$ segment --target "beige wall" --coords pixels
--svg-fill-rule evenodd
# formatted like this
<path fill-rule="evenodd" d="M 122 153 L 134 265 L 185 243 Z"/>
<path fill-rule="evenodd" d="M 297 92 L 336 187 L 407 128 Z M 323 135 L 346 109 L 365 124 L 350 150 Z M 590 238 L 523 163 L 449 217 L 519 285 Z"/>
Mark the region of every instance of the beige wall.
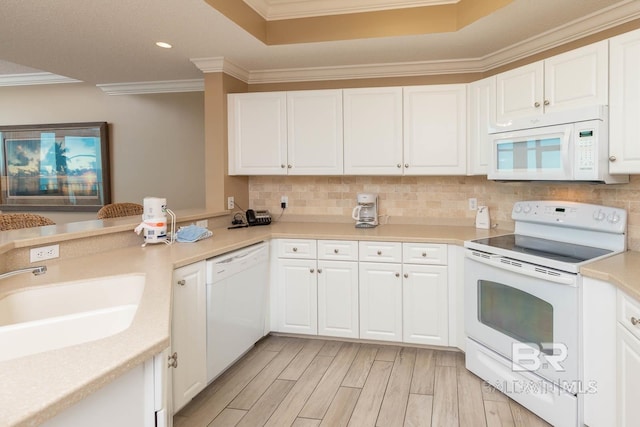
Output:
<path fill-rule="evenodd" d="M 205 207 L 204 142 L 204 96 L 203 92 L 110 96 L 91 84 L 70 84 L 0 87 L 0 125 L 62 123 L 104 121 L 109 122 L 112 192 L 112 200 L 140 202 L 146 196 L 166 197 L 171 209 L 201 208 Z M 76 213 L 42 212 L 58 223 L 70 222 L 95 218 L 95 213 Z"/>
<path fill-rule="evenodd" d="M 252 208 L 269 209 L 276 218 L 281 213 L 280 196 L 288 196 L 289 206 L 283 215 L 283 220 L 302 215 L 322 215 L 338 222 L 350 222 L 357 192 L 375 192 L 379 194 L 380 214 L 389 216 L 389 223 L 422 223 L 460 225 L 474 225 L 475 212 L 468 209 L 468 198 L 477 198 L 479 205 L 489 206 L 492 223 L 497 223 L 499 228 L 510 230 L 514 227 L 509 215 L 515 201 L 530 200 L 554 200 L 573 201 L 625 208 L 629 214 L 628 225 L 629 249 L 640 250 L 640 176 L 632 176 L 629 184 L 607 185 L 603 184 L 498 182 L 488 181 L 485 176 L 460 177 L 371 177 L 367 176 L 323 177 L 250 177 L 249 188 Z"/>

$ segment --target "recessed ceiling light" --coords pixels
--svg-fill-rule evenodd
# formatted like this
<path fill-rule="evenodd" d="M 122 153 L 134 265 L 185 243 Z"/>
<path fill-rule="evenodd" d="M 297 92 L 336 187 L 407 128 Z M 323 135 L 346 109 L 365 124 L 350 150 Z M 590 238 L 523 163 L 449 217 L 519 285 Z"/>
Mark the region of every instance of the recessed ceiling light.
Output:
<path fill-rule="evenodd" d="M 156 42 L 156 45 L 162 48 L 164 48 L 168 49 L 172 48 L 172 45 L 168 43 L 158 41 L 160 42 Z"/>

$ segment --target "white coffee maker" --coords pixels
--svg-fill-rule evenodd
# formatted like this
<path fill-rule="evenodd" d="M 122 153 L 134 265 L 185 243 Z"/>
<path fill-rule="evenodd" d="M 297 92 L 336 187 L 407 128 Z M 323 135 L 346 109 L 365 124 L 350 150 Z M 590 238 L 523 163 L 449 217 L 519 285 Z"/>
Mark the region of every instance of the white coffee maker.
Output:
<path fill-rule="evenodd" d="M 357 204 L 352 213 L 352 218 L 356 221 L 355 228 L 372 228 L 378 226 L 378 195 L 374 193 L 357 193 Z"/>

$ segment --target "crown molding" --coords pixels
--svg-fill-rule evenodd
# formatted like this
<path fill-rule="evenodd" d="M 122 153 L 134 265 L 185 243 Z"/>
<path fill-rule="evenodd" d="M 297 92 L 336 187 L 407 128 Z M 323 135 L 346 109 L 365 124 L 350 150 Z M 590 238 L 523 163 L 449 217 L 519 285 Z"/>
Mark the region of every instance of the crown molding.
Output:
<path fill-rule="evenodd" d="M 109 95 L 123 95 L 144 94 L 163 93 L 186 92 L 197 92 L 204 91 L 204 79 L 192 79 L 190 80 L 176 80 L 162 81 L 140 82 L 117 83 L 109 84 L 99 84 L 96 86 Z"/>
<path fill-rule="evenodd" d="M 190 59 L 196 66 L 200 70 L 205 73 L 223 72 L 244 82 L 249 82 L 250 78 L 250 72 L 223 57 L 213 57 L 209 58 L 194 58 Z"/>
<path fill-rule="evenodd" d="M 54 74 L 45 72 L 40 72 L 38 73 L 30 73 L 12 74 L 0 75 L 0 86 L 14 86 L 33 85 L 52 84 L 75 83 L 80 83 L 81 81 Z"/>

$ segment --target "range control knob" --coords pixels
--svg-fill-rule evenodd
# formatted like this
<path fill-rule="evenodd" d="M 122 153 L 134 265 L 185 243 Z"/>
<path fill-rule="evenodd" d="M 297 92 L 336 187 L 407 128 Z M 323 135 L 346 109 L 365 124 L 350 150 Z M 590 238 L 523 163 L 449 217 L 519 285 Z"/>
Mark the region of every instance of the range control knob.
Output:
<path fill-rule="evenodd" d="M 619 222 L 620 220 L 620 216 L 614 212 L 607 216 L 607 221 L 613 224 L 615 224 Z"/>
<path fill-rule="evenodd" d="M 605 213 L 600 210 L 598 210 L 593 213 L 593 219 L 596 221 L 603 221 L 606 217 Z"/>
<path fill-rule="evenodd" d="M 514 212 L 516 213 L 520 213 L 522 210 L 522 208 L 520 204 L 518 203 L 516 203 L 514 207 Z"/>
<path fill-rule="evenodd" d="M 523 212 L 526 214 L 530 213 L 532 209 L 530 205 L 525 205 L 523 209 Z"/>

